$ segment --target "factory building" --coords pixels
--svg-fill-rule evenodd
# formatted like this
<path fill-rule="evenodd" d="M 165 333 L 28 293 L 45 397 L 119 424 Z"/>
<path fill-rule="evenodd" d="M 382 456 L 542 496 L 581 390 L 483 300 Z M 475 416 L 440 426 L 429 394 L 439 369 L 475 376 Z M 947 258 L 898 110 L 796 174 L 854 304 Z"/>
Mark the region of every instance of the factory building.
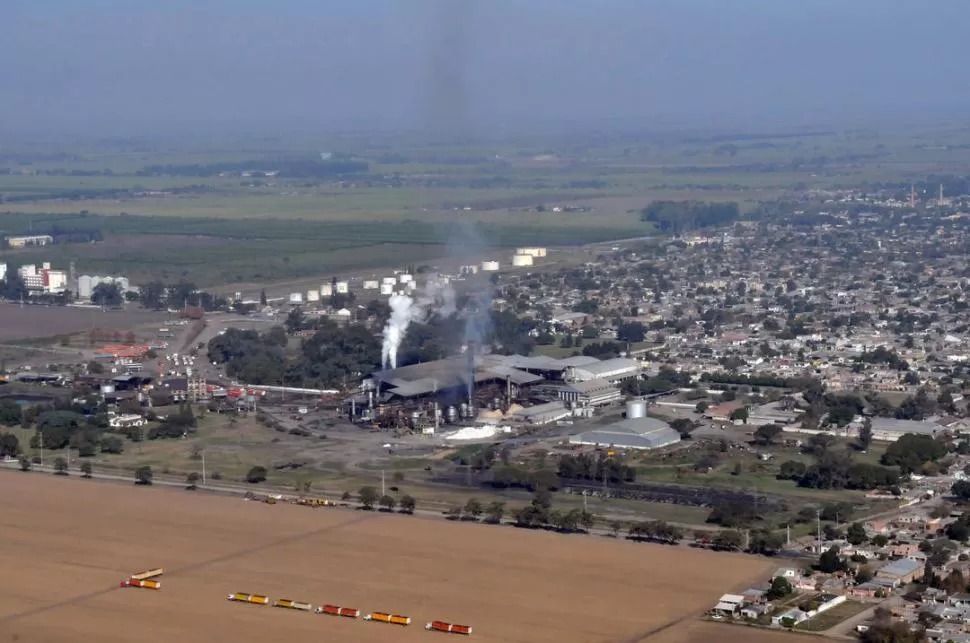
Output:
<path fill-rule="evenodd" d="M 535 425 L 542 425 L 551 423 L 572 416 L 572 412 L 560 401 L 555 401 L 518 410 L 514 412 L 512 416 L 514 420 Z"/>
<path fill-rule="evenodd" d="M 558 388 L 558 394 L 560 399 L 575 406 L 601 406 L 622 400 L 622 393 L 615 385 L 603 379 L 593 379 L 580 382 L 569 383 Z"/>
<path fill-rule="evenodd" d="M 53 237 L 50 235 L 30 235 L 28 236 L 16 236 L 6 237 L 6 243 L 9 248 L 19 249 L 31 246 L 46 246 L 53 243 Z"/>
<path fill-rule="evenodd" d="M 61 293 L 66 289 L 67 283 L 67 275 L 64 271 L 51 269 L 51 264 L 44 262 L 39 270 L 35 264 L 28 264 L 20 267 L 18 273 L 28 290 L 33 292 L 54 293 Z"/>
<path fill-rule="evenodd" d="M 650 417 L 637 417 L 625 419 L 619 422 L 585 432 L 574 435 L 569 438 L 569 443 L 573 445 L 611 447 L 622 449 L 641 449 L 646 450 L 659 448 L 678 443 L 681 439 L 680 434 L 664 422 Z"/>
<path fill-rule="evenodd" d="M 637 360 L 630 358 L 615 358 L 603 361 L 575 366 L 570 366 L 566 374 L 566 379 L 572 381 L 584 381 L 596 379 L 603 379 L 613 383 L 639 375 L 641 370 Z"/>
<path fill-rule="evenodd" d="M 100 276 L 80 275 L 77 279 L 77 295 L 78 299 L 90 299 L 93 292 L 94 288 L 103 283 L 111 284 L 115 284 L 122 293 L 128 292 L 131 288 L 128 278 L 117 276 Z"/>

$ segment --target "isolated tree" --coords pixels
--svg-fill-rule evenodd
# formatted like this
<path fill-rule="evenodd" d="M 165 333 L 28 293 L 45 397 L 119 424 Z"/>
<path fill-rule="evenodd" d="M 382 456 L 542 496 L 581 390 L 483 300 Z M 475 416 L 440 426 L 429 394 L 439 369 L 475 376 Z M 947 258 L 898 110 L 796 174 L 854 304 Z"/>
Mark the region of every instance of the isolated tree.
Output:
<path fill-rule="evenodd" d="M 31 462 L 27 457 L 22 456 L 19 461 L 19 464 L 21 471 L 27 472 L 31 470 L 32 466 Z"/>
<path fill-rule="evenodd" d="M 265 289 L 264 289 L 260 291 L 259 303 L 261 307 L 263 307 L 267 306 L 267 298 L 266 294 Z"/>
<path fill-rule="evenodd" d="M 341 500 L 345 502 L 349 501 L 353 498 L 352 494 L 348 491 L 344 491 L 341 496 Z"/>
<path fill-rule="evenodd" d="M 252 467 L 246 475 L 245 479 L 247 483 L 254 484 L 260 483 L 266 480 L 268 471 L 265 467 L 258 465 Z"/>
<path fill-rule="evenodd" d="M 372 486 L 362 486 L 358 493 L 358 501 L 365 510 L 371 510 L 380 498 L 377 490 Z"/>
<path fill-rule="evenodd" d="M 396 507 L 397 501 L 391 496 L 386 494 L 380 497 L 379 502 L 382 510 L 390 512 Z"/>
<path fill-rule="evenodd" d="M 186 476 L 187 487 L 185 487 L 189 490 L 197 490 L 197 483 L 199 482 L 201 475 L 197 472 L 191 472 Z"/>
<path fill-rule="evenodd" d="M 406 494 L 401 497 L 399 502 L 400 512 L 407 514 L 413 514 L 416 506 L 416 500 L 411 496 Z"/>
<path fill-rule="evenodd" d="M 784 576 L 778 576 L 772 579 L 768 592 L 766 594 L 766 598 L 769 600 L 775 600 L 786 597 L 793 593 L 794 589 L 790 582 Z"/>
<path fill-rule="evenodd" d="M 53 466 L 55 475 L 68 475 L 68 464 L 66 459 L 62 457 L 56 458 Z"/>
<path fill-rule="evenodd" d="M 484 510 L 481 502 L 476 498 L 470 498 L 466 503 L 463 513 L 474 520 L 478 520 Z"/>
<path fill-rule="evenodd" d="M 579 519 L 579 525 L 584 529 L 588 531 L 593 528 L 596 522 L 596 517 L 590 512 L 584 510 L 580 512 Z"/>
<path fill-rule="evenodd" d="M 124 442 L 119 436 L 105 436 L 101 442 L 101 452 L 111 454 L 122 454 L 124 447 Z"/>
<path fill-rule="evenodd" d="M 500 501 L 495 501 L 490 503 L 485 512 L 485 522 L 491 524 L 500 524 L 505 512 L 505 503 Z"/>
<path fill-rule="evenodd" d="M 151 485 L 153 480 L 153 472 L 150 466 L 142 466 L 136 469 L 134 474 L 135 480 L 135 484 L 144 486 Z"/>
<path fill-rule="evenodd" d="M 747 423 L 749 415 L 747 408 L 741 407 L 731 412 L 729 418 L 732 422 L 739 421 L 742 423 Z"/>
<path fill-rule="evenodd" d="M 7 433 L 0 435 L 0 459 L 10 457 L 10 458 L 17 457 L 20 453 L 20 447 L 18 438 L 15 435 Z"/>
<path fill-rule="evenodd" d="M 92 476 L 93 468 L 92 464 L 88 461 L 83 461 L 80 466 L 80 470 L 83 478 L 90 479 Z"/>
<path fill-rule="evenodd" d="M 862 451 L 867 451 L 869 448 L 873 440 L 873 435 L 872 422 L 870 418 L 866 418 L 859 430 L 858 439 L 859 446 Z"/>
<path fill-rule="evenodd" d="M 824 573 L 834 573 L 845 569 L 845 563 L 839 554 L 839 547 L 833 546 L 820 555 L 817 565 L 818 570 Z"/>
<path fill-rule="evenodd" d="M 866 542 L 868 538 L 863 525 L 859 522 L 853 522 L 848 527 L 846 533 L 846 538 L 849 543 L 855 546 L 861 545 Z"/>
<path fill-rule="evenodd" d="M 776 424 L 764 424 L 766 425 L 759 426 L 754 433 L 754 437 L 758 443 L 767 446 L 773 444 L 776 438 L 783 432 L 783 428 Z"/>
<path fill-rule="evenodd" d="M 620 532 L 624 528 L 624 524 L 620 521 L 616 520 L 613 520 L 608 523 L 608 527 L 611 533 L 613 538 L 617 538 Z"/>

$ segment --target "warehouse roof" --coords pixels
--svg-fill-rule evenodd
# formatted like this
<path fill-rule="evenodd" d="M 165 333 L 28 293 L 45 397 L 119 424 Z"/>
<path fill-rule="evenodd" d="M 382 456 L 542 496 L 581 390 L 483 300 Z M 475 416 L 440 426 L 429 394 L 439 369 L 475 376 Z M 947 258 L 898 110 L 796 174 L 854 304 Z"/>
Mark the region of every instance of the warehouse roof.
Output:
<path fill-rule="evenodd" d="M 872 428 L 877 431 L 893 432 L 903 434 L 908 433 L 932 435 L 943 430 L 943 427 L 933 422 L 887 418 L 872 418 Z"/>
<path fill-rule="evenodd" d="M 651 449 L 673 444 L 680 441 L 680 434 L 664 422 L 653 418 L 646 417 L 626 419 L 613 424 L 575 435 L 570 437 L 570 444 L 601 445 L 610 445 L 622 448 Z"/>
<path fill-rule="evenodd" d="M 469 366 L 467 358 L 457 357 L 379 371 L 372 374 L 373 379 L 391 389 L 393 394 L 405 397 L 429 394 L 435 391 L 466 386 Z M 542 377 L 505 365 L 502 360 L 486 354 L 476 360 L 474 378 L 476 383 L 499 379 L 503 380 L 508 379 L 519 386 L 542 381 Z"/>
<path fill-rule="evenodd" d="M 639 369 L 639 364 L 636 359 L 628 358 L 614 358 L 607 360 L 575 367 L 576 369 L 596 376 L 621 371 L 629 370 L 633 371 Z"/>
<path fill-rule="evenodd" d="M 908 559 L 900 559 L 892 562 L 878 570 L 878 573 L 891 576 L 905 576 L 914 572 L 924 566 L 916 561 Z"/>

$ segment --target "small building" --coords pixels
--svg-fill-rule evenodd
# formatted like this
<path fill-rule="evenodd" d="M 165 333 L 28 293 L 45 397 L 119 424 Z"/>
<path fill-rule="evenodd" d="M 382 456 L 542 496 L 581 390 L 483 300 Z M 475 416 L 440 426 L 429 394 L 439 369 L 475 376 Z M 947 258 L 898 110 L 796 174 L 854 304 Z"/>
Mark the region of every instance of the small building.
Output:
<path fill-rule="evenodd" d="M 770 604 L 753 604 L 745 607 L 740 610 L 740 615 L 744 618 L 752 620 L 756 620 L 763 616 L 770 614 L 773 608 Z"/>
<path fill-rule="evenodd" d="M 893 587 L 898 587 L 922 578 L 924 570 L 924 565 L 919 562 L 908 559 L 900 559 L 891 562 L 876 572 L 875 577 L 881 579 L 891 582 Z"/>
<path fill-rule="evenodd" d="M 719 613 L 727 615 L 733 615 L 738 613 L 744 604 L 744 598 L 742 595 L 728 594 L 724 594 L 719 600 L 712 610 L 716 613 Z"/>

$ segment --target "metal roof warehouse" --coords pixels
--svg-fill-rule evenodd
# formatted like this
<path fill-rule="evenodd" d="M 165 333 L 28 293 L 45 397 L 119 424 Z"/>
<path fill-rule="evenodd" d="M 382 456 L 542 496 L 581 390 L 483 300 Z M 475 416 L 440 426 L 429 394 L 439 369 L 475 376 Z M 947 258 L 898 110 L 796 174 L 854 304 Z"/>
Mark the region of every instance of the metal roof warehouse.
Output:
<path fill-rule="evenodd" d="M 625 419 L 619 422 L 569 437 L 569 443 L 576 445 L 609 446 L 627 449 L 655 449 L 677 443 L 681 440 L 681 435 L 664 422 L 650 417 Z"/>

